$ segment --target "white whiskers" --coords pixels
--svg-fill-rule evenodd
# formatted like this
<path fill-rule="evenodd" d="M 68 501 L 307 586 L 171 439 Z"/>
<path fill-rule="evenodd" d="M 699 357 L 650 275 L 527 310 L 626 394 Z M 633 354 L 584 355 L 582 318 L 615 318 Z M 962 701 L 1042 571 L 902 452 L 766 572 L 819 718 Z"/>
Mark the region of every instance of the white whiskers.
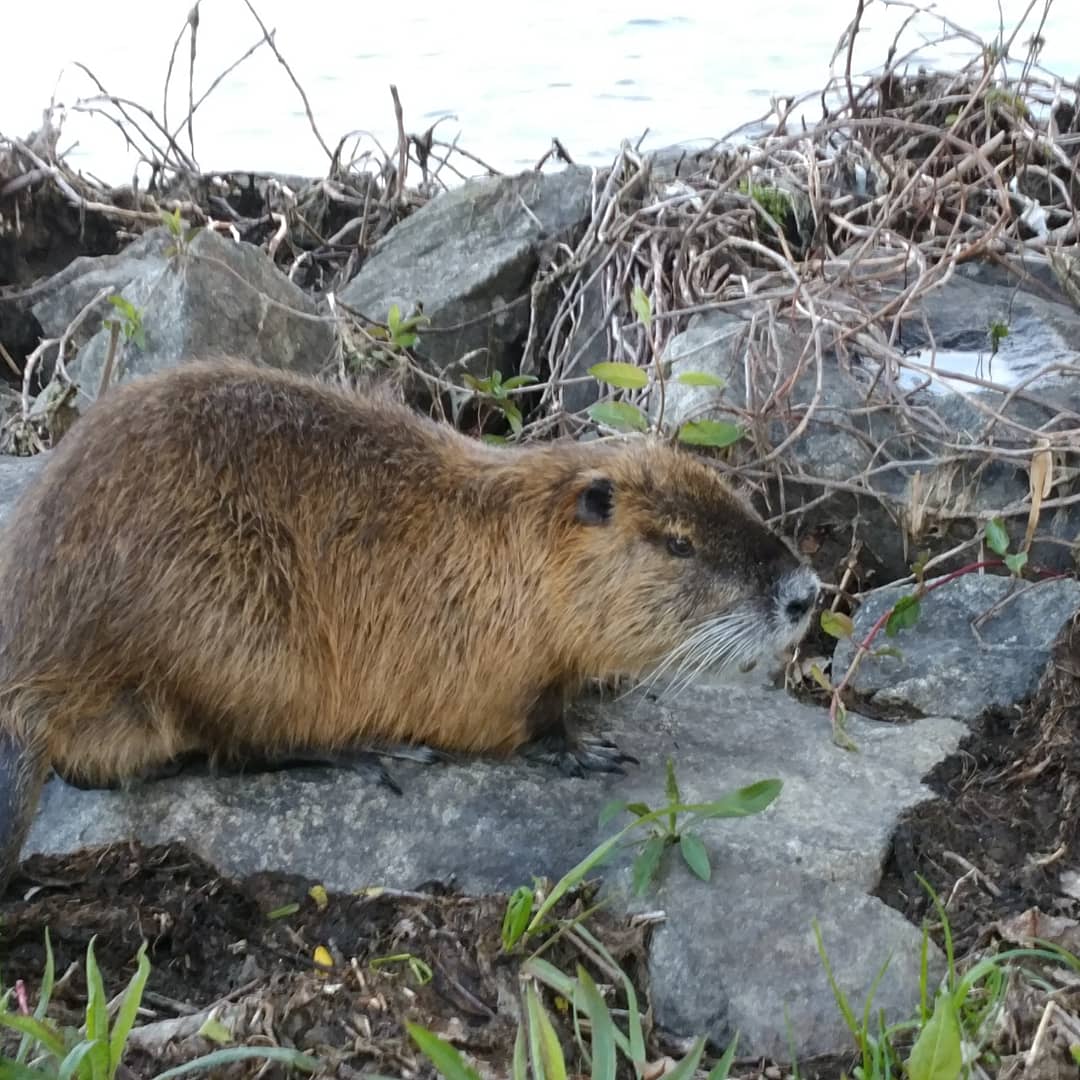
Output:
<path fill-rule="evenodd" d="M 674 666 L 669 681 L 662 697 L 676 697 L 706 669 L 726 667 L 757 657 L 766 641 L 762 633 L 762 613 L 752 606 L 746 605 L 706 621 L 675 647 L 658 663 L 647 679 L 634 688 L 652 689 L 658 680 Z"/>

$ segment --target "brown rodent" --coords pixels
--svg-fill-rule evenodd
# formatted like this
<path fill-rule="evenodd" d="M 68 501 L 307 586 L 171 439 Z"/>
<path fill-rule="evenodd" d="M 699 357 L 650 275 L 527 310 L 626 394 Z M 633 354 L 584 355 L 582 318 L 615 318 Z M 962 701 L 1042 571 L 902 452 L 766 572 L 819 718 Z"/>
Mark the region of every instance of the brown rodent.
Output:
<path fill-rule="evenodd" d="M 48 766 L 78 783 L 105 784 L 150 772 L 190 752 L 237 760 L 340 751 L 371 743 L 421 744 L 443 750 L 506 754 L 560 728 L 563 706 L 590 677 L 641 674 L 666 663 L 690 672 L 705 661 L 748 660 L 793 643 L 806 631 L 819 580 L 725 483 L 714 466 L 651 437 L 490 447 L 388 399 L 300 376 L 231 361 L 193 362 L 113 388 L 73 425 L 9 518 L 0 566 L 0 891 L 22 847 Z M 562 754 L 586 767 L 610 766 L 602 745 L 563 743 Z"/>

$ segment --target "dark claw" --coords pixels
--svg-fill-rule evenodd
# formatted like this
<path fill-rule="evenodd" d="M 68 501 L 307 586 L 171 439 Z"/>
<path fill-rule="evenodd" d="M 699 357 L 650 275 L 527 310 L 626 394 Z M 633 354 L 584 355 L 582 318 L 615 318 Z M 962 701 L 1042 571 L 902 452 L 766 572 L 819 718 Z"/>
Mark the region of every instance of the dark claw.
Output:
<path fill-rule="evenodd" d="M 565 776 L 584 777 L 588 771 L 626 775 L 621 763 L 639 764 L 638 759 L 624 753 L 611 741 L 603 738 L 578 735 L 572 738 L 562 733 L 554 733 L 537 738 L 527 744 L 518 752 L 526 760 L 558 767 Z"/>

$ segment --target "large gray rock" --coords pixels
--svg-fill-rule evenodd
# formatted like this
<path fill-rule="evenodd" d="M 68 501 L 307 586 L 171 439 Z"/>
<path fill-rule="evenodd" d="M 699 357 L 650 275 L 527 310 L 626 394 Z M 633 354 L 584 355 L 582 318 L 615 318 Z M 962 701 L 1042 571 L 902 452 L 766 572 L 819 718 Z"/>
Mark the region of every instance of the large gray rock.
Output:
<path fill-rule="evenodd" d="M 392 761 L 390 768 L 405 790 L 400 797 L 351 772 L 311 770 L 312 783 L 298 775 L 183 776 L 122 792 L 83 792 L 55 780 L 47 784 L 26 852 L 57 852 L 136 837 L 148 843 L 180 839 L 229 873 L 276 869 L 307 875 L 336 890 L 375 884 L 403 888 L 450 875 L 468 892 L 511 889 L 541 874 L 557 879 L 623 822 L 597 827 L 599 809 L 611 798 L 663 802 L 664 759 L 672 757 L 686 799 L 711 799 L 755 780 L 776 776 L 785 782 L 780 798 L 760 816 L 707 823 L 700 831 L 715 864 L 711 883 L 694 883 L 672 861 L 661 877 L 661 891 L 635 903 L 668 911 L 651 952 L 657 1018 L 686 1035 L 705 1030 L 724 1044 L 737 1024 L 747 1054 L 787 1054 L 786 1007 L 800 1056 L 846 1046 L 847 1034 L 833 1009 L 814 941 L 811 920 L 819 920 L 840 981 L 860 1001 L 890 948 L 896 956 L 877 1000 L 893 1016 L 904 1014 L 917 1002 L 918 931 L 873 897 L 897 815 L 929 795 L 920 778 L 957 746 L 964 729 L 958 722 L 935 718 L 900 727 L 851 717 L 850 730 L 862 750 L 857 756 L 832 745 L 826 713 L 798 704 L 784 693 L 734 683 L 692 687 L 666 701 L 636 695 L 589 711 L 640 764 L 624 775 L 574 779 L 519 761 L 427 766 Z M 618 906 L 635 907 L 624 892 L 625 868 L 616 862 L 607 871 L 606 885 Z"/>
<path fill-rule="evenodd" d="M 405 316 L 419 303 L 431 323 L 422 332 L 415 352 L 440 373 L 474 350 L 484 351 L 467 363 L 467 370 L 482 376 L 499 369 L 505 376 L 516 370 L 528 330 L 530 314 L 529 296 L 534 274 L 552 245 L 567 240 L 589 220 L 592 170 L 570 166 L 561 172 L 548 174 L 530 171 L 514 176 L 475 179 L 440 195 L 392 229 L 376 246 L 354 279 L 339 293 L 342 301 L 369 319 L 385 322 L 391 305 L 397 304 Z"/>
<path fill-rule="evenodd" d="M 932 715 L 943 713 L 972 720 L 991 708 L 1000 709 L 1023 703 L 1035 689 L 1058 633 L 1080 607 L 1080 582 L 1064 579 L 1019 583 L 1005 576 L 964 575 L 922 598 L 917 625 L 888 640 L 883 633 L 875 645 L 888 644 L 899 649 L 902 656 L 864 657 L 850 686 L 857 693 L 867 695 L 874 705 Z M 911 589 L 892 586 L 870 592 L 856 615 L 854 640 L 862 640 L 880 617 Z M 851 640 L 840 641 L 833 657 L 834 681 L 848 668 L 855 650 Z M 975 621 L 989 612 L 989 617 L 974 626 Z"/>
<path fill-rule="evenodd" d="M 260 248 L 205 229 L 196 234 L 185 252 L 168 254 L 175 241 L 164 227 L 146 233 L 118 255 L 78 260 L 62 272 L 33 310 L 48 334 L 60 334 L 97 291 L 109 285 L 141 311 L 145 347 L 129 340 L 118 354 L 112 381 L 167 368 L 197 355 L 220 353 L 248 359 L 273 366 L 318 373 L 332 361 L 334 342 L 333 321 L 319 313 L 313 299 L 292 283 Z M 112 305 L 103 299 L 85 326 L 92 332 L 68 370 L 87 399 L 96 397 L 110 336 L 101 319 L 118 317 Z"/>

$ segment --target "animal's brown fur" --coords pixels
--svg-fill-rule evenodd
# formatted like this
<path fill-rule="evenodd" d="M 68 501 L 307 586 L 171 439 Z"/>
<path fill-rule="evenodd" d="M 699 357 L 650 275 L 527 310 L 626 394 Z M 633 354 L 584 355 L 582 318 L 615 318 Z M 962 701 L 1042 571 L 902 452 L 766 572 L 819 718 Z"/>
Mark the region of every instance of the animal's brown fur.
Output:
<path fill-rule="evenodd" d="M 520 447 L 489 447 L 382 398 L 243 363 L 193 363 L 113 388 L 60 442 L 42 476 L 13 513 L 0 556 L 0 778 L 18 750 L 7 823 L 0 798 L 0 887 L 24 840 L 46 765 L 93 784 L 131 776 L 189 750 L 239 756 L 301 748 L 347 748 L 357 740 L 413 741 L 457 751 L 511 752 L 541 728 L 537 711 L 554 708 L 591 676 L 638 672 L 667 654 L 706 616 L 763 596 L 800 563 L 705 463 L 649 439 Z M 692 539 L 696 554 L 678 559 L 665 546 L 671 534 Z"/>

